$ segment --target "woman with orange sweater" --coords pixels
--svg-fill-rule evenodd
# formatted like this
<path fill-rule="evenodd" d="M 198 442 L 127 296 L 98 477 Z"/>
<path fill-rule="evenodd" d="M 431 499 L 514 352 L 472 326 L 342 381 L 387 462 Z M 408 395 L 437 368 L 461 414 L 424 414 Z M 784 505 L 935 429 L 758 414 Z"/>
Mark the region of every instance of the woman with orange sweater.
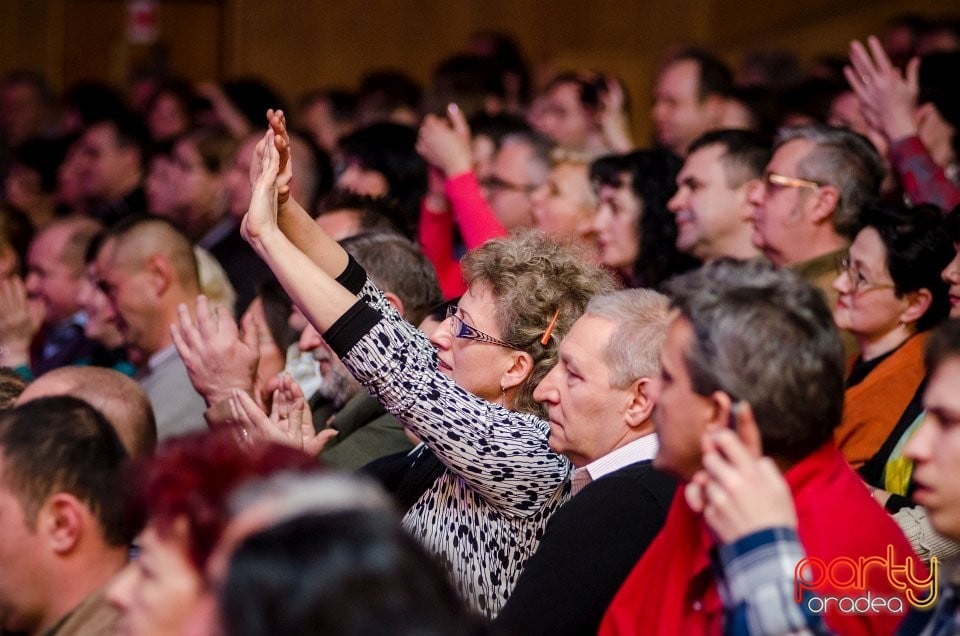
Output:
<path fill-rule="evenodd" d="M 953 256 L 953 250 L 939 212 L 931 206 L 919 206 L 912 209 L 877 207 L 864 210 L 862 225 L 845 258 L 841 259 L 833 286 L 840 294 L 834 317 L 838 327 L 853 334 L 860 344 L 860 356 L 850 361 L 847 379 L 843 419 L 835 432 L 835 437 L 848 462 L 856 469 L 879 453 L 892 434 L 898 438 L 921 414 L 919 395 L 925 379 L 923 351 L 928 330 L 946 316 L 949 310 L 949 300 L 940 273 Z"/>

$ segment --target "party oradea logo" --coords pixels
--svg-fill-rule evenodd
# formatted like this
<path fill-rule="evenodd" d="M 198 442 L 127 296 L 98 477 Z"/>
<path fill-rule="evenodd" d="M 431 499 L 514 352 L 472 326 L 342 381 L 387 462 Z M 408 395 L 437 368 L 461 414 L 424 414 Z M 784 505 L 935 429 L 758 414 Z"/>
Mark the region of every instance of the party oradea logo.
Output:
<path fill-rule="evenodd" d="M 931 608 L 937 600 L 939 564 L 936 557 L 931 558 L 928 572 L 920 559 L 910 555 L 898 563 L 893 545 L 888 545 L 885 556 L 876 556 L 853 558 L 840 556 L 828 561 L 812 556 L 801 559 L 796 565 L 794 575 L 794 599 L 814 615 L 835 612 L 846 614 L 903 614 L 910 606 L 921 610 Z M 870 581 L 878 582 L 883 580 L 900 593 L 884 595 L 870 589 Z"/>

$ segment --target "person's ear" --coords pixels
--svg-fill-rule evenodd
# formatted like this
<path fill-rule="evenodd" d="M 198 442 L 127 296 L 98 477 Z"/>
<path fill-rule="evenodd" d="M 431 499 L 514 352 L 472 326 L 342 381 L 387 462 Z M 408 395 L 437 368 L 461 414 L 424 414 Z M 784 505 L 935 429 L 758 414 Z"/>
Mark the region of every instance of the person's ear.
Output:
<path fill-rule="evenodd" d="M 721 95 L 715 94 L 708 94 L 703 100 L 703 106 L 706 110 L 710 121 L 718 125 L 721 121 L 725 112 L 726 100 Z"/>
<path fill-rule="evenodd" d="M 714 428 L 728 428 L 731 420 L 732 407 L 733 401 L 730 395 L 725 392 L 720 390 L 715 390 L 709 397 L 709 406 L 707 420 L 707 429 Z"/>
<path fill-rule="evenodd" d="M 831 217 L 835 212 L 840 200 L 839 190 L 834 185 L 824 185 L 819 187 L 814 194 L 815 198 L 814 205 L 811 214 L 811 219 L 817 223 L 832 223 Z"/>
<path fill-rule="evenodd" d="M 649 378 L 640 378 L 631 384 L 629 401 L 625 413 L 625 419 L 627 424 L 631 429 L 635 429 L 652 425 L 651 419 L 655 404 L 655 400 L 652 397 L 653 380 Z"/>
<path fill-rule="evenodd" d="M 534 370 L 534 362 L 532 356 L 528 353 L 524 351 L 513 351 L 511 355 L 511 364 L 503 374 L 500 382 L 501 390 L 506 391 L 518 387 L 524 383 Z"/>
<path fill-rule="evenodd" d="M 71 494 L 61 492 L 50 496 L 38 512 L 36 524 L 38 533 L 42 533 L 46 539 L 51 551 L 61 556 L 70 553 L 75 549 L 82 537 L 85 530 L 85 520 L 89 519 L 91 515 L 85 504 Z"/>
<path fill-rule="evenodd" d="M 170 262 L 167 258 L 159 254 L 153 254 L 146 259 L 145 266 L 148 276 L 149 284 L 155 295 L 160 296 L 164 294 L 170 287 L 174 281 L 176 275 Z"/>
<path fill-rule="evenodd" d="M 391 292 L 383 292 L 386 299 L 398 312 L 401 316 L 405 316 L 404 310 L 405 310 L 403 301 L 395 294 Z"/>
<path fill-rule="evenodd" d="M 929 308 L 933 300 L 931 291 L 923 287 L 922 289 L 905 294 L 904 298 L 907 302 L 907 306 L 900 316 L 900 322 L 908 324 L 913 323 L 920 319 L 926 312 Z"/>

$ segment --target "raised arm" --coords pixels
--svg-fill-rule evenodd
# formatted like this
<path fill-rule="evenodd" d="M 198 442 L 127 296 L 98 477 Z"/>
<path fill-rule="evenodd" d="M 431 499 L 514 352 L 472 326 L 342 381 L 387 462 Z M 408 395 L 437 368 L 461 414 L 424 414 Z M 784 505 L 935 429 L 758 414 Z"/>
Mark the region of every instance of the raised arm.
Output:
<path fill-rule="evenodd" d="M 357 301 L 357 297 L 338 283 L 334 278 L 345 270 L 348 262 L 348 254 L 299 208 L 309 223 L 295 222 L 295 227 L 300 231 L 292 233 L 293 239 L 281 227 L 278 220 L 278 188 L 284 178 L 279 175 L 280 155 L 276 145 L 276 134 L 273 129 L 267 131 L 258 146 L 259 151 L 255 157 L 260 166 L 253 189 L 250 207 L 242 222 L 241 233 L 269 267 L 296 304 L 318 330 L 324 332 Z M 311 253 L 301 250 L 299 245 L 307 242 Z M 299 212 L 292 210 L 294 218 L 300 216 Z M 291 165 L 289 161 L 286 167 L 289 172 Z M 284 206 L 290 207 L 291 198 Z"/>
<path fill-rule="evenodd" d="M 281 230 L 277 222 L 277 201 L 279 158 L 273 129 L 265 133 L 262 166 L 243 225 L 244 236 L 264 259 L 293 300 L 355 376 L 395 417 L 430 445 L 446 466 L 491 502 L 518 515 L 533 514 L 540 510 L 565 480 L 569 465 L 563 457 L 550 453 L 547 444 L 548 425 L 531 415 L 516 414 L 465 391 L 437 370 L 436 355 L 425 336 L 400 318 L 368 280 L 360 295 L 364 302 L 359 302 L 352 281 L 348 290 L 296 247 Z M 518 498 L 518 488 L 527 494 Z"/>
<path fill-rule="evenodd" d="M 320 228 L 301 205 L 289 195 L 289 185 L 293 177 L 294 168 L 289 148 L 290 144 L 283 111 L 267 110 L 267 116 L 271 135 L 268 143 L 266 136 L 257 144 L 250 168 L 250 182 L 256 196 L 257 184 L 263 175 L 268 148 L 277 154 L 276 179 L 269 180 L 275 191 L 273 195 L 275 212 L 271 224 L 279 229 L 292 245 L 317 266 L 331 277 L 335 277 L 344 271 L 347 263 L 347 253 Z M 261 253 L 261 257 L 269 264 Z"/>

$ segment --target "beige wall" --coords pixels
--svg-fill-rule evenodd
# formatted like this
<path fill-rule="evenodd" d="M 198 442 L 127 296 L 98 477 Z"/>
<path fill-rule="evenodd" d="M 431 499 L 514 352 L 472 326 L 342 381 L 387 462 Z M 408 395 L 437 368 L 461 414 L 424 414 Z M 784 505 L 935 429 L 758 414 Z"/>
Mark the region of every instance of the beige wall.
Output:
<path fill-rule="evenodd" d="M 298 0 L 160 0 L 161 37 L 175 71 L 195 80 L 250 74 L 268 77 L 289 99 L 312 87 L 333 84 L 352 86 L 365 69 L 392 65 L 424 81 L 438 59 L 461 48 L 471 32 L 480 29 L 501 29 L 518 35 L 532 63 L 544 68 L 593 67 L 611 71 L 623 77 L 635 99 L 638 132 L 644 132 L 645 112 L 657 58 L 670 45 L 693 40 L 713 48 L 733 62 L 744 52 L 764 46 L 787 46 L 807 61 L 822 53 L 844 53 L 849 40 L 880 30 L 888 17 L 908 11 L 937 15 L 949 11 L 960 16 L 960 3 L 955 0 L 794 0 L 788 3 L 755 0 Z M 57 88 L 86 76 L 122 82 L 132 66 L 150 54 L 146 47 L 125 43 L 126 2 L 122 0 L 0 0 L 0 71 L 23 66 L 44 71 Z"/>

